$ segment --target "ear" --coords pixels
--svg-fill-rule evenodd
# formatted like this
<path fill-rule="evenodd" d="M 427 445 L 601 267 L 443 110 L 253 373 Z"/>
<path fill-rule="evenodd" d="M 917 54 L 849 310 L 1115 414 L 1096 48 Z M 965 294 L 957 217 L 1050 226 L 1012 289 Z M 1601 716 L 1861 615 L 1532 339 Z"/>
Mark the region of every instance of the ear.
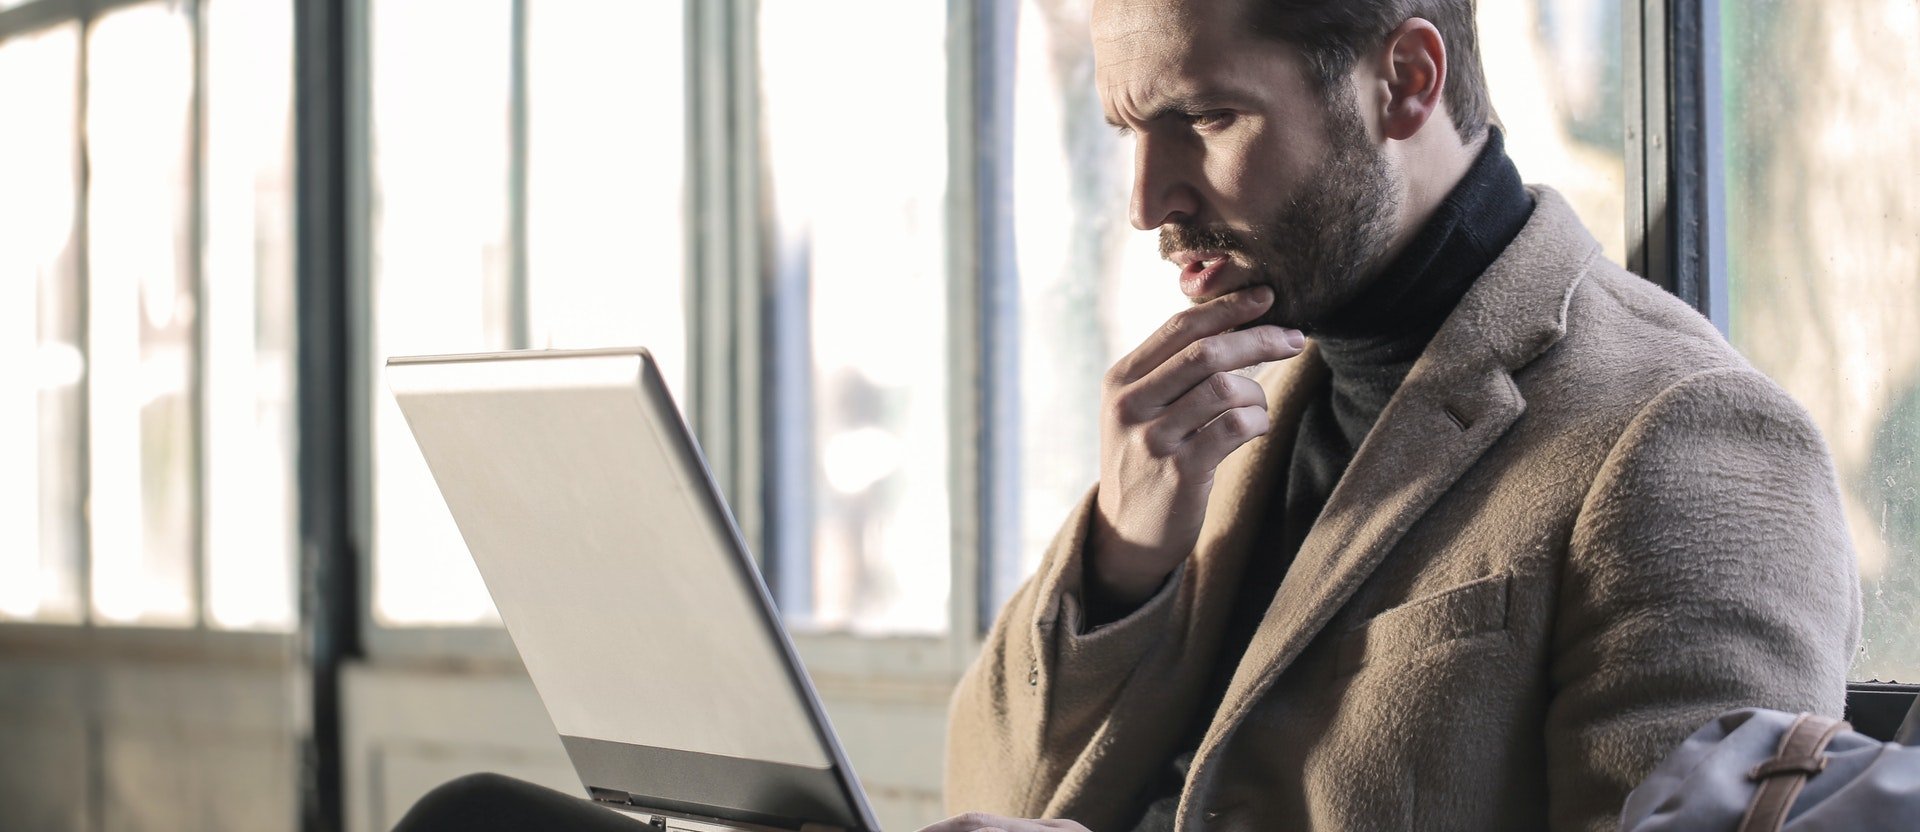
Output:
<path fill-rule="evenodd" d="M 1381 115 L 1381 126 L 1386 139 L 1405 140 L 1417 134 L 1443 104 L 1443 94 L 1448 68 L 1448 60 L 1443 39 L 1435 26 L 1425 19 L 1413 18 L 1404 22 L 1387 36 L 1379 67 L 1386 94 L 1385 108 Z"/>

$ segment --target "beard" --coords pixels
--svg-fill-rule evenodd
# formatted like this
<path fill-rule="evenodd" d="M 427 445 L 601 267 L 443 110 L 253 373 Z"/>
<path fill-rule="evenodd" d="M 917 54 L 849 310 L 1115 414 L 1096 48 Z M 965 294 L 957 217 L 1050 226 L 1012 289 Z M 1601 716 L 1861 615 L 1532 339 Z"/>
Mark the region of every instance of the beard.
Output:
<path fill-rule="evenodd" d="M 1222 226 L 1167 225 L 1161 231 L 1160 247 L 1163 258 L 1181 250 L 1218 251 L 1254 274 L 1248 286 L 1267 285 L 1276 298 L 1267 312 L 1246 327 L 1272 324 L 1311 332 L 1356 297 L 1392 242 L 1398 199 L 1387 160 L 1370 142 L 1356 103 L 1349 92 L 1344 101 L 1329 109 L 1330 152 L 1271 219 L 1242 230 Z"/>

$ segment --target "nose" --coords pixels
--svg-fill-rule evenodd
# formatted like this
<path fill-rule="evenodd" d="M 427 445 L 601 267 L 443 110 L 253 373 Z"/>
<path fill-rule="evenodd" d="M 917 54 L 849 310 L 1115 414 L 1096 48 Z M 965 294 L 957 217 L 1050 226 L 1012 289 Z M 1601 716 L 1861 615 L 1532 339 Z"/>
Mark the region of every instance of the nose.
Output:
<path fill-rule="evenodd" d="M 1135 159 L 1134 180 L 1129 209 L 1131 223 L 1136 229 L 1144 231 L 1153 230 L 1169 223 L 1179 223 L 1191 221 L 1199 209 L 1199 194 L 1183 170 L 1183 162 L 1177 148 L 1156 139 L 1141 131 L 1135 138 Z"/>

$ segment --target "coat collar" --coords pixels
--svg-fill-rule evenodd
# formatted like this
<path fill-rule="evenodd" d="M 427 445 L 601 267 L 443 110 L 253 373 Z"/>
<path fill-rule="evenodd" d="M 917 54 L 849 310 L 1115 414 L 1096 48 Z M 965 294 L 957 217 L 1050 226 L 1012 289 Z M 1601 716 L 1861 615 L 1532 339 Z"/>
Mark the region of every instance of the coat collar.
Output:
<path fill-rule="evenodd" d="M 1236 672 L 1196 756 L 1189 784 L 1202 782 L 1216 753 L 1276 678 L 1301 654 L 1407 531 L 1518 420 L 1526 405 L 1511 377 L 1564 336 L 1570 299 L 1600 249 L 1558 192 L 1534 186 L 1535 210 L 1522 232 L 1475 283 L 1427 347 L 1362 444 L 1301 547 Z M 1283 458 L 1292 447 L 1292 434 L 1280 429 L 1250 446 L 1211 504 L 1231 517 L 1215 517 L 1223 531 L 1214 578 L 1226 589 L 1248 554 L 1250 507 L 1265 505 L 1284 472 Z M 1283 365 L 1268 385 L 1275 428 L 1296 423 L 1306 395 L 1316 392 L 1326 373 L 1317 355 L 1311 352 Z"/>

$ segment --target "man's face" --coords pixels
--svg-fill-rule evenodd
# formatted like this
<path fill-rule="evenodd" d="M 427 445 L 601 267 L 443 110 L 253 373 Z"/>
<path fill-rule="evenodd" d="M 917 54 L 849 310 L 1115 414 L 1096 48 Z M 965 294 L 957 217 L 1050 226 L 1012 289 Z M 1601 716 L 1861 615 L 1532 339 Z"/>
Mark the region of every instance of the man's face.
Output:
<path fill-rule="evenodd" d="M 1135 137 L 1135 178 L 1130 209 L 1136 228 L 1161 230 L 1161 255 L 1179 267 L 1180 290 L 1196 303 L 1264 283 L 1274 290 L 1276 301 L 1260 322 L 1310 330 L 1350 300 L 1378 267 L 1392 240 L 1400 188 L 1347 84 L 1322 97 L 1314 88 L 1296 48 L 1247 31 L 1238 1 L 1202 3 L 1185 0 L 1100 0 L 1093 13 L 1096 80 L 1108 120 Z"/>

